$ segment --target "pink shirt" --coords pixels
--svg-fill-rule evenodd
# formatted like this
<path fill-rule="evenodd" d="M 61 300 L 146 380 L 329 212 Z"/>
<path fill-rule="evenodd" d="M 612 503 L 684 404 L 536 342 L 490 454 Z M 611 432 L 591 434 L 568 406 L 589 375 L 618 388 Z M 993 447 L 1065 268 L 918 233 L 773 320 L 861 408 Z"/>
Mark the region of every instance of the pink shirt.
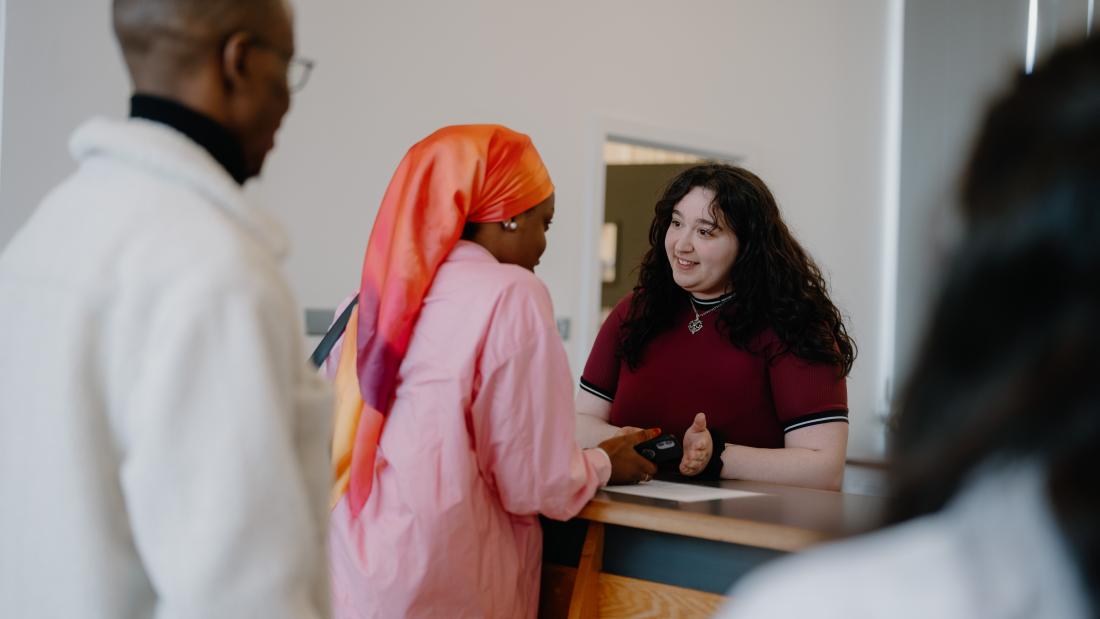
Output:
<path fill-rule="evenodd" d="M 330 537 L 334 613 L 337 618 L 384 617 L 534 617 L 537 611 L 542 537 L 536 514 L 562 520 L 574 517 L 610 476 L 610 461 L 602 450 L 579 450 L 575 444 L 572 380 L 546 288 L 532 273 L 513 265 L 500 264 L 482 246 L 461 240 L 439 271 L 426 298 L 398 376 L 396 396 L 379 444 L 372 491 L 358 519 L 352 520 L 344 497 L 333 510 Z"/>

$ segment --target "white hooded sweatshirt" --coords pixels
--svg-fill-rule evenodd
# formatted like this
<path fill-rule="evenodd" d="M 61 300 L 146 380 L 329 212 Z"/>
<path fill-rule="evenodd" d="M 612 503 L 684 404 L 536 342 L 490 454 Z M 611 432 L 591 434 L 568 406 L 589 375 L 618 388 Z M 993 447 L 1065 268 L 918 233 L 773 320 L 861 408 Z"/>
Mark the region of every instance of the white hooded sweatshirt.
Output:
<path fill-rule="evenodd" d="M 127 121 L 93 120 L 76 131 L 70 145 L 80 168 L 49 195 L 0 256 L 0 618 L 312 618 L 326 615 L 329 606 L 325 558 L 330 410 L 326 387 L 306 366 L 297 307 L 280 268 L 286 240 L 272 220 L 246 202 L 240 187 L 203 148 L 164 124 L 134 119 Z"/>

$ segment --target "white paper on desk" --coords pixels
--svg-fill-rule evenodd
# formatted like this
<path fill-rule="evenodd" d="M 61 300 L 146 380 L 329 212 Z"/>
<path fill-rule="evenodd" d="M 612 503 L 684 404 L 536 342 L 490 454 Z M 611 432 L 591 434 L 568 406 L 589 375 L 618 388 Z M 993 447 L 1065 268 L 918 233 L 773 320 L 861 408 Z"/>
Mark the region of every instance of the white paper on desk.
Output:
<path fill-rule="evenodd" d="M 741 498 L 762 495 L 760 493 L 729 489 L 676 483 L 655 480 L 635 485 L 617 486 L 608 486 L 603 488 L 604 491 L 682 502 L 693 502 L 734 498 Z"/>

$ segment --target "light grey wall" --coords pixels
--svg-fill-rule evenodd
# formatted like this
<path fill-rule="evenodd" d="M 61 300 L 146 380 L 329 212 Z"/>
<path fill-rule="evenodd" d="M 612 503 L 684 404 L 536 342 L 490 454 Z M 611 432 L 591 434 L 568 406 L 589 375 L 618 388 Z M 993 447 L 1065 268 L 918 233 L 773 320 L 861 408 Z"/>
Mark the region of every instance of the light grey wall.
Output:
<path fill-rule="evenodd" d="M 0 140 L 0 249 L 4 246 L 49 189 L 75 168 L 66 148 L 70 134 L 81 121 L 93 115 L 120 116 L 126 112 L 129 86 L 121 64 L 121 58 L 110 35 L 109 0 L 81 0 L 77 2 L 54 0 L 13 0 L 6 3 L 3 78 L 2 132 Z"/>
<path fill-rule="evenodd" d="M 2 143 L 3 129 L 3 103 L 4 99 L 3 95 L 4 89 L 4 52 L 6 48 L 6 27 L 7 5 L 6 0 L 0 0 L 0 143 Z M 0 230 L 4 230 L 2 208 L 0 210 Z M 4 246 L 4 241 L 0 237 L 0 247 Z M 2 159 L 0 159 L 0 170 L 2 170 Z M 0 149 L 0 155 L 2 155 L 2 149 Z"/>
<path fill-rule="evenodd" d="M 1037 55 L 1039 59 L 1050 52 L 1060 43 L 1084 37 L 1090 34 L 1098 21 L 1095 13 L 1100 7 L 1098 0 L 1038 0 Z M 1091 4 L 1093 11 L 1093 23 L 1091 29 L 1088 21 Z"/>
<path fill-rule="evenodd" d="M 1029 0 L 909 0 L 905 5 L 901 161 L 899 196 L 898 283 L 896 319 L 895 376 L 902 382 L 911 368 L 940 279 L 943 263 L 961 229 L 956 214 L 958 184 L 978 126 L 991 100 L 1009 86 L 1009 80 L 1023 71 L 1027 47 Z M 1089 0 L 1037 0 L 1036 56 L 1040 60 L 1061 42 L 1085 36 Z"/>
<path fill-rule="evenodd" d="M 604 220 L 618 224 L 619 232 L 616 282 L 601 285 L 601 306 L 611 308 L 632 291 L 638 280 L 638 269 L 645 254 L 649 249 L 649 230 L 653 219 L 654 207 L 664 188 L 675 175 L 693 164 L 646 164 L 642 165 L 606 165 L 605 200 Z"/>
<path fill-rule="evenodd" d="M 0 143 L 2 143 L 3 130 L 4 72 L 4 52 L 6 48 L 6 27 L 7 5 L 6 0 L 0 0 Z M 0 210 L 0 232 L 4 229 L 2 208 Z M 3 237 L 0 237 L 0 248 L 5 244 Z M 0 170 L 2 170 L 2 158 L 0 158 Z M 0 149 L 0 156 L 2 156 L 2 149 Z"/>
<path fill-rule="evenodd" d="M 938 274 L 959 227 L 954 213 L 957 178 L 977 125 L 992 95 L 1001 88 L 1013 70 L 1022 66 L 1026 41 L 1028 0 L 909 0 L 905 9 L 901 155 L 899 198 L 898 276 L 895 375 L 902 381 L 909 371 L 938 282 Z"/>

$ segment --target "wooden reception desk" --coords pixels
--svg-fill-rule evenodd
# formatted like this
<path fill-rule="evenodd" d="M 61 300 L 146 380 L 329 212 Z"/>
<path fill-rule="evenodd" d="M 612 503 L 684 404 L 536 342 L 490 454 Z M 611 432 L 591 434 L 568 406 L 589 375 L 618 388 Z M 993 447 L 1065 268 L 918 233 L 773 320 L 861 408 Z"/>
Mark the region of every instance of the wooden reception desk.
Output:
<path fill-rule="evenodd" d="M 575 520 L 565 524 L 545 522 L 546 546 L 540 617 L 707 617 L 724 601 L 722 595 L 741 574 L 777 556 L 872 528 L 885 507 L 884 498 L 741 481 L 726 481 L 701 484 L 759 493 L 755 496 L 686 503 L 600 491 Z"/>

